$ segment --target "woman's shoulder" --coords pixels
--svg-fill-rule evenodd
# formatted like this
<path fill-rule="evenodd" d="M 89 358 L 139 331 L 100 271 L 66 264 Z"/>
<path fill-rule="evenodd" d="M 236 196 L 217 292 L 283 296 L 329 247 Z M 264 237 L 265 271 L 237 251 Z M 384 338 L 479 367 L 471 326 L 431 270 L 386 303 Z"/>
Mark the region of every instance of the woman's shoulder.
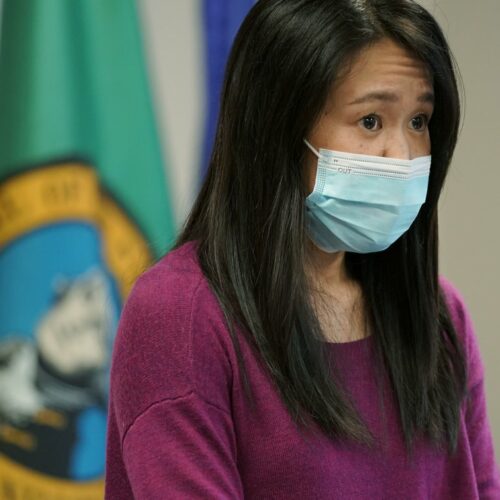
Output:
<path fill-rule="evenodd" d="M 123 421 L 131 422 L 145 409 L 158 402 L 187 396 L 193 392 L 199 393 L 213 404 L 222 407 L 227 403 L 226 391 L 230 385 L 232 374 L 229 337 L 222 313 L 215 296 L 211 291 L 198 263 L 195 243 L 189 242 L 164 256 L 137 280 L 123 308 L 114 345 L 111 374 L 111 394 L 116 405 L 118 400 L 122 401 Z"/>
<path fill-rule="evenodd" d="M 456 328 L 462 328 L 470 319 L 470 317 L 464 298 L 458 288 L 446 277 L 440 274 L 439 281 L 440 287 L 453 322 Z"/>
<path fill-rule="evenodd" d="M 194 305 L 199 306 L 202 302 L 205 306 L 205 314 L 211 307 L 215 312 L 219 311 L 216 299 L 200 266 L 197 253 L 197 245 L 196 241 L 190 241 L 166 254 L 140 276 L 135 282 L 123 308 L 122 317 L 126 315 L 127 310 L 133 310 L 135 316 L 139 315 L 144 319 L 150 314 L 157 316 L 175 311 L 175 317 L 179 319 L 187 319 L 191 314 Z M 198 306 L 194 312 L 200 308 Z"/>
<path fill-rule="evenodd" d="M 198 259 L 196 242 L 188 242 L 165 255 L 137 279 L 122 309 L 117 337 L 117 342 L 137 344 L 143 348 L 149 344 L 174 344 L 178 347 L 184 344 L 192 343 L 194 334 L 199 336 L 201 331 L 206 332 L 209 326 L 222 317 L 221 308 L 202 271 Z M 218 327 L 224 327 L 224 323 L 219 323 Z"/>
<path fill-rule="evenodd" d="M 179 290 L 175 290 L 177 295 L 191 286 L 197 286 L 204 276 L 200 267 L 197 254 L 197 243 L 194 241 L 190 241 L 168 252 L 149 268 L 139 276 L 135 283 L 128 300 L 144 293 L 150 295 L 160 292 L 167 292 L 168 296 L 172 290 L 172 285 L 178 283 L 179 278 L 186 285 Z"/>
<path fill-rule="evenodd" d="M 439 280 L 441 289 L 449 311 L 451 319 L 464 348 L 469 375 L 469 387 L 473 386 L 482 381 L 484 374 L 484 368 L 478 340 L 476 334 L 472 318 L 463 296 L 456 286 L 447 278 L 440 276 Z"/>
<path fill-rule="evenodd" d="M 441 275 L 439 278 L 440 287 L 452 321 L 458 334 L 463 338 L 463 340 L 467 345 L 475 341 L 475 333 L 472 318 L 465 300 L 462 294 L 459 290 L 448 278 Z"/>

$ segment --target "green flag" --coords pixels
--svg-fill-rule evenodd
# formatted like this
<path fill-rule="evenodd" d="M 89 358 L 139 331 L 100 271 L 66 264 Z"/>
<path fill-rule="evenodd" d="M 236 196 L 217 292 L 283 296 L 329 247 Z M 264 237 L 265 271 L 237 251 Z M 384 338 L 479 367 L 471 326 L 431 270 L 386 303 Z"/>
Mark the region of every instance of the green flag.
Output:
<path fill-rule="evenodd" d="M 167 250 L 174 238 L 174 225 L 147 78 L 137 12 L 134 0 L 3 0 L 0 30 L 0 498 L 83 499 L 102 498 L 108 373 L 111 348 L 120 310 L 136 276 Z"/>

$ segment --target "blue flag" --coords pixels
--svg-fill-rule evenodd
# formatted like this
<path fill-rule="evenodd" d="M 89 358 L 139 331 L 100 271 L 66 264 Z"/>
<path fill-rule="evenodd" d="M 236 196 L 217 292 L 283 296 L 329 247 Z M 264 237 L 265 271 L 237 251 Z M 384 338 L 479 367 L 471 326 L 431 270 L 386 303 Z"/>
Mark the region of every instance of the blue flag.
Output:
<path fill-rule="evenodd" d="M 255 2 L 251 0 L 203 0 L 203 26 L 205 45 L 206 103 L 205 131 L 202 154 L 201 177 L 204 177 L 208 164 L 213 144 L 219 108 L 219 99 L 223 81 L 225 67 L 233 40 L 244 18 Z"/>

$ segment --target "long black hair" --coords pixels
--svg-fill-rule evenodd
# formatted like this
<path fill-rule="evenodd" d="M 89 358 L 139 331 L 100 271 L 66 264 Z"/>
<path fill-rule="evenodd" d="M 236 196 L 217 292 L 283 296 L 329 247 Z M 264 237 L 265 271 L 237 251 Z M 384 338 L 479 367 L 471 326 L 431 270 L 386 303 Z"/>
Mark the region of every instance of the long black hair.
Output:
<path fill-rule="evenodd" d="M 435 98 L 434 112 L 430 125 L 432 163 L 427 199 L 410 230 L 385 251 L 369 254 L 346 253 L 346 268 L 362 288 L 378 355 L 389 375 L 398 403 L 407 450 L 411 452 L 416 434 L 426 435 L 437 446 L 447 445 L 450 452 L 456 449 L 460 408 L 466 389 L 465 355 L 454 328 L 438 283 L 438 200 L 455 147 L 460 119 L 460 101 L 452 56 L 439 25 L 426 10 L 412 0 L 259 0 L 245 19 L 234 42 L 227 67 L 218 126 L 208 174 L 176 246 L 196 239 L 200 264 L 226 316 L 248 395 L 248 382 L 235 330 L 241 329 L 262 358 L 295 422 L 305 424 L 312 420 L 332 439 L 349 439 L 369 445 L 374 440 L 337 379 L 326 353 L 326 343 L 318 341 L 322 334 L 312 304 L 305 266 L 307 256 L 304 217 L 306 151 L 303 143 L 323 109 L 332 85 L 342 70 L 362 49 L 386 36 L 406 48 L 426 64 L 433 79 Z"/>

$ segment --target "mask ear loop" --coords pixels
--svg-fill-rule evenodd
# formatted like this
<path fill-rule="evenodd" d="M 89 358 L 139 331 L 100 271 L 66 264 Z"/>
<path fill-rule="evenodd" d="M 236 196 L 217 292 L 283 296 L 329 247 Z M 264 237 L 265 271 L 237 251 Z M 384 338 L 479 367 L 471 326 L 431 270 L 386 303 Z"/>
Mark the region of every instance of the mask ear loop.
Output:
<path fill-rule="evenodd" d="M 319 159 L 320 155 L 319 151 L 315 148 L 304 138 L 303 140 L 304 142 L 313 153 L 314 153 Z"/>

